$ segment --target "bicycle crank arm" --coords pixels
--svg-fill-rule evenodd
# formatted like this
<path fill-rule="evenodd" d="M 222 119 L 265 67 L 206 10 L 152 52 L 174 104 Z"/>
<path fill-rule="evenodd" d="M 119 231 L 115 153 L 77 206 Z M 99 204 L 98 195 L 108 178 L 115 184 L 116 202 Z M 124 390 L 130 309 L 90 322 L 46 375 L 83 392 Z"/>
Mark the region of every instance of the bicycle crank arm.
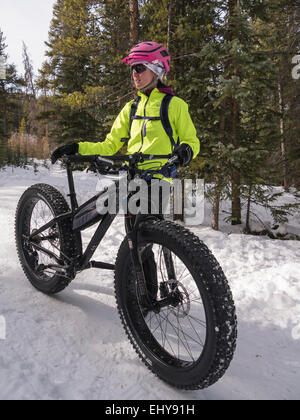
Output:
<path fill-rule="evenodd" d="M 42 271 L 46 271 L 44 270 L 50 269 L 55 270 L 56 274 L 64 276 L 68 278 L 66 271 L 66 267 L 58 265 L 52 264 L 45 265 L 40 263 L 39 268 Z"/>
<path fill-rule="evenodd" d="M 84 269 L 95 268 L 111 270 L 115 270 L 115 265 L 103 262 L 94 261 L 90 261 L 84 268 Z"/>

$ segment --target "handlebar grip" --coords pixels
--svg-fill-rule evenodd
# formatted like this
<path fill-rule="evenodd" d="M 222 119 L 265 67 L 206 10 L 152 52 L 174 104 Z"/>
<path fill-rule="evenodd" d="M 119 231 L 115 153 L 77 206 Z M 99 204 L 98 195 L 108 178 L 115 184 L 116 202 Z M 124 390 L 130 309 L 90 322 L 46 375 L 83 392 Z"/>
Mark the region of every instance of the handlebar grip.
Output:
<path fill-rule="evenodd" d="M 105 157 L 99 156 L 97 156 L 96 161 L 96 163 L 104 164 L 106 165 L 113 166 L 114 164 L 113 160 L 109 159 Z"/>
<path fill-rule="evenodd" d="M 61 159 L 67 163 L 95 163 L 98 156 L 96 155 L 88 155 L 88 156 L 76 154 L 77 155 L 64 155 Z"/>

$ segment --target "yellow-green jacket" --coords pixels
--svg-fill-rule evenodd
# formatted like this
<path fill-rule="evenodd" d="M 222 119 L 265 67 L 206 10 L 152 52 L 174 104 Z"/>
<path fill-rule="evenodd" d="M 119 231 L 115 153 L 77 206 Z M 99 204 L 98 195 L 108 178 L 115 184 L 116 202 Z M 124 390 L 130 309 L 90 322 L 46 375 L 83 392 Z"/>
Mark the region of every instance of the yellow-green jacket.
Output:
<path fill-rule="evenodd" d="M 145 154 L 168 154 L 172 153 L 172 147 L 170 139 L 164 129 L 160 120 L 150 120 L 134 119 L 132 122 L 130 140 L 129 138 L 127 149 L 128 155 L 139 151 Z M 129 131 L 129 125 L 130 111 L 133 100 L 125 105 L 116 119 L 109 133 L 104 141 L 95 143 L 89 142 L 83 142 L 79 143 L 79 153 L 83 155 L 94 155 L 98 154 L 103 156 L 114 155 L 124 144 L 120 139 L 128 137 Z M 187 103 L 175 95 L 171 101 L 169 107 L 169 118 L 173 131 L 173 137 L 176 141 L 178 137 L 180 142 L 189 144 L 193 151 L 193 157 L 195 158 L 199 152 L 200 144 L 196 134 L 196 130 L 190 116 Z M 140 116 L 159 117 L 162 98 L 166 95 L 155 88 L 151 92 L 149 97 L 139 91 L 138 94 L 141 98 L 136 112 L 136 116 Z M 146 169 L 154 166 L 154 161 L 149 161 L 140 165 L 140 169 Z M 159 167 L 167 161 L 165 159 L 155 160 L 155 166 Z M 164 178 L 161 174 L 156 176 L 160 178 Z"/>

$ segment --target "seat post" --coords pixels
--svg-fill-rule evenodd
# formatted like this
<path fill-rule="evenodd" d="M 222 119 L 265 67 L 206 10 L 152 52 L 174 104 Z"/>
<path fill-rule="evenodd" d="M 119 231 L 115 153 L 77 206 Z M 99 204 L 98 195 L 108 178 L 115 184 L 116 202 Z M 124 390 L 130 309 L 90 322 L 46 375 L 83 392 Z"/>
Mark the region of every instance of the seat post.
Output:
<path fill-rule="evenodd" d="M 71 163 L 67 162 L 67 173 L 69 188 L 69 192 L 71 192 L 67 195 L 70 197 L 71 208 L 73 213 L 78 207 L 78 204 L 75 191 L 73 173 L 71 167 Z"/>

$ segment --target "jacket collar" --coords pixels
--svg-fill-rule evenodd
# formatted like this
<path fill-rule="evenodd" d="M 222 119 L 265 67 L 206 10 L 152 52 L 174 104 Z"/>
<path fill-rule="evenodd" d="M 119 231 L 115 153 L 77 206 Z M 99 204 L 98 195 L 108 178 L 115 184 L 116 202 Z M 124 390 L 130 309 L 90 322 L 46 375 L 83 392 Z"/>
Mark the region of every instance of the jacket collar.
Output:
<path fill-rule="evenodd" d="M 146 97 L 147 98 L 151 96 L 159 96 L 161 93 L 166 94 L 170 94 L 174 96 L 175 95 L 172 88 L 169 88 L 163 87 L 161 88 L 153 88 L 152 90 L 144 92 L 138 91 L 137 94 L 138 95 L 142 97 Z"/>

